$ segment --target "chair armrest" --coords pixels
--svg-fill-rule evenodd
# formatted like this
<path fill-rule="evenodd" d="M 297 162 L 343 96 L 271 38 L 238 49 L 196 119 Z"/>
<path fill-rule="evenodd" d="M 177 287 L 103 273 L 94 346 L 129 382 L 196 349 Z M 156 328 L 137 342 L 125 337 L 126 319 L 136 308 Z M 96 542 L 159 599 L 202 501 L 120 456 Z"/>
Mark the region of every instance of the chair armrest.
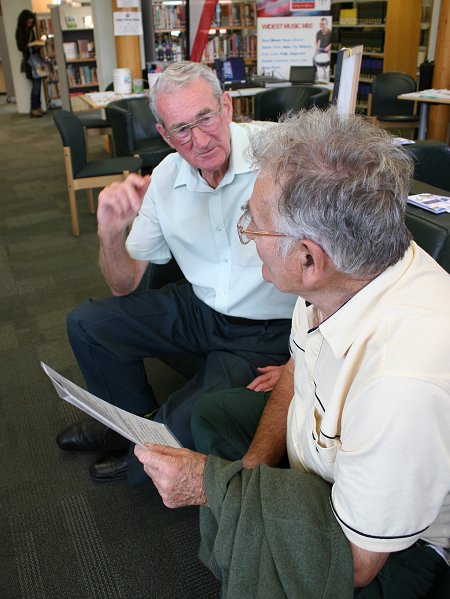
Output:
<path fill-rule="evenodd" d="M 135 149 L 133 131 L 133 117 L 131 113 L 124 109 L 117 106 L 107 106 L 105 109 L 106 117 L 112 128 L 114 145 L 114 156 L 127 156 L 135 154 Z"/>

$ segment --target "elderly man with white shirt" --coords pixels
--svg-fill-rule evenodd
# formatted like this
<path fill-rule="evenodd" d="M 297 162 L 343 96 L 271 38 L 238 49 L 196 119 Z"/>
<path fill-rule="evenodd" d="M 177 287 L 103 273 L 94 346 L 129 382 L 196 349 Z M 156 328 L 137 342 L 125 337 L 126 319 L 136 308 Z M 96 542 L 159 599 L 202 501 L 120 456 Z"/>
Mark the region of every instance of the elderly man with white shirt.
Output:
<path fill-rule="evenodd" d="M 258 172 L 245 155 L 250 135 L 260 128 L 255 124 L 232 123 L 232 101 L 222 90 L 213 71 L 202 64 L 183 62 L 172 65 L 164 71 L 152 93 L 152 108 L 158 121 L 157 128 L 168 144 L 176 150 L 155 169 L 151 178 L 131 174 L 124 183 L 115 183 L 100 193 L 98 211 L 98 231 L 102 271 L 114 297 L 97 301 L 87 301 L 74 310 L 67 321 L 69 338 L 90 392 L 119 407 L 138 415 L 148 415 L 167 424 L 184 447 L 193 447 L 189 414 L 198 397 L 207 391 L 250 385 L 255 389 L 270 389 L 278 369 L 287 360 L 290 323 L 295 297 L 283 294 L 262 279 L 260 261 L 255 248 L 249 251 L 240 244 L 234 225 L 251 195 Z M 128 463 L 126 441 L 93 420 L 84 420 L 71 426 L 58 435 L 57 442 L 61 449 L 71 451 L 108 451 L 92 465 L 89 472 L 95 480 L 113 480 L 125 477 Z M 149 357 L 185 361 L 194 355 L 198 366 L 184 387 L 174 393 L 160 409 L 144 370 L 143 359 Z M 149 263 L 165 264 L 174 256 L 187 282 L 144 293 L 136 291 Z M 130 485 L 138 483 L 139 473 L 129 468 L 128 476 Z"/>

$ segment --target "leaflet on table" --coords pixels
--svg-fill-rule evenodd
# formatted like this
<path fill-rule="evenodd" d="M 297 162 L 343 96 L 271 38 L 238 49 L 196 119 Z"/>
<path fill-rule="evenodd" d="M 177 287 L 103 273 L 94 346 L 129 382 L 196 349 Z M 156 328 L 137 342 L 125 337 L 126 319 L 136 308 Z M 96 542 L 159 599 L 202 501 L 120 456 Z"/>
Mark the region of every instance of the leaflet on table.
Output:
<path fill-rule="evenodd" d="M 67 379 L 42 362 L 42 367 L 51 380 L 59 396 L 66 401 L 77 407 L 134 443 L 141 445 L 147 442 L 174 447 L 181 447 L 178 441 L 164 424 L 155 422 L 132 414 L 98 398 Z"/>
<path fill-rule="evenodd" d="M 408 203 L 412 204 L 419 207 L 437 214 L 446 212 L 450 213 L 450 197 L 427 193 L 422 193 L 408 196 Z"/>
<path fill-rule="evenodd" d="M 131 98 L 147 97 L 149 95 L 144 92 L 139 93 L 119 94 L 113 91 L 105 91 L 101 92 L 88 92 L 85 94 L 86 98 L 92 102 L 97 106 L 107 106 L 111 102 L 117 100 Z"/>
<path fill-rule="evenodd" d="M 428 89 L 417 92 L 413 92 L 402 94 L 402 97 L 406 98 L 409 96 L 414 100 L 421 98 L 428 99 L 426 98 L 432 99 L 448 101 L 450 100 L 450 90 L 444 89 Z"/>

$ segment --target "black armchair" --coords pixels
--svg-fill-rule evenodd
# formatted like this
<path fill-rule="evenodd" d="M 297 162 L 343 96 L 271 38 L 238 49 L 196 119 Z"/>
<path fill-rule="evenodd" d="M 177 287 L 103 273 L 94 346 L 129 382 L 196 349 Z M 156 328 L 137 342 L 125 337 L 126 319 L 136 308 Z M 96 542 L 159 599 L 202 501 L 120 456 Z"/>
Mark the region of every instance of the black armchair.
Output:
<path fill-rule="evenodd" d="M 324 108 L 329 104 L 329 90 L 325 88 L 309 86 L 295 85 L 297 86 L 281 87 L 272 88 L 256 94 L 254 108 L 255 116 L 255 120 L 268 121 L 278 121 L 280 116 L 292 110 L 296 112 L 302 109 L 307 109 L 316 106 Z"/>
<path fill-rule="evenodd" d="M 413 156 L 415 164 L 414 167 L 414 179 L 442 189 L 450 193 L 450 148 L 443 142 L 431 140 L 422 140 L 412 144 L 408 144 L 403 146 L 406 151 Z"/>
<path fill-rule="evenodd" d="M 148 98 L 129 98 L 115 101 L 106 106 L 106 116 L 112 127 L 113 135 L 115 156 L 123 156 L 138 155 L 142 160 L 144 169 L 152 170 L 156 166 L 169 154 L 174 151 L 163 139 L 155 128 L 156 120 L 150 109 Z"/>
<path fill-rule="evenodd" d="M 418 128 L 419 124 L 419 117 L 415 112 L 415 106 L 413 102 L 398 100 L 397 96 L 404 93 L 410 93 L 416 91 L 416 82 L 410 75 L 400 72 L 386 72 L 376 76 L 372 83 L 372 88 L 368 100 L 368 116 L 375 116 L 380 127 L 391 129 L 411 129 Z"/>

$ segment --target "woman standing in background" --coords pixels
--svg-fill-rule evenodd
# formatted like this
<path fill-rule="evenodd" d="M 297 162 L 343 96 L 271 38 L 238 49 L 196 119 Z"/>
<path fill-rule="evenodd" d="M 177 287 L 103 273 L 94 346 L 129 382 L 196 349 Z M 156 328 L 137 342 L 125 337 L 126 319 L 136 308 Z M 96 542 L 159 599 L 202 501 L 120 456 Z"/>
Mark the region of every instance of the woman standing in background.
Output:
<path fill-rule="evenodd" d="M 32 70 L 28 60 L 32 53 L 40 54 L 40 48 L 45 43 L 37 39 L 35 27 L 36 22 L 34 14 L 28 10 L 24 10 L 19 14 L 16 32 L 16 41 L 18 49 L 22 52 L 23 56 L 21 66 L 21 70 L 32 83 L 30 106 L 30 117 L 42 117 L 45 113 L 41 107 L 41 78 L 33 78 Z"/>

